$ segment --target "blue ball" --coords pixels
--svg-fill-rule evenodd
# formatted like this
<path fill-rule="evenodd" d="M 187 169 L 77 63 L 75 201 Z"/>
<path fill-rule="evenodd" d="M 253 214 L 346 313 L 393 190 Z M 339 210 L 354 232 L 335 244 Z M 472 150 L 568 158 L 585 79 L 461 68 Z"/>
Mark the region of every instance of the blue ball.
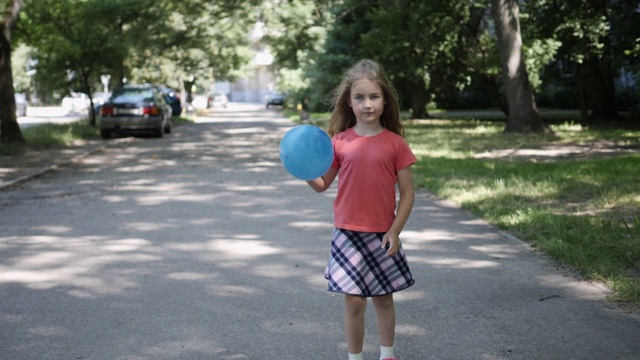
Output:
<path fill-rule="evenodd" d="M 316 126 L 308 125 L 299 125 L 289 130 L 283 137 L 279 146 L 281 162 L 287 171 L 293 176 L 302 180 L 313 180 L 325 174 L 330 167 L 333 161 L 333 148 L 331 140 L 325 132 Z"/>

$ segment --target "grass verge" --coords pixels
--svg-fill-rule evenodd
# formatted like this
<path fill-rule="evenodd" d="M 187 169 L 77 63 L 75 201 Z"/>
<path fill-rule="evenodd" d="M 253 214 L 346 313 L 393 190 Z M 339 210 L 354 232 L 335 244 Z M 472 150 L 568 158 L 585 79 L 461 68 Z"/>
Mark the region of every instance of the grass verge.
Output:
<path fill-rule="evenodd" d="M 0 155 L 9 156 L 18 155 L 28 150 L 44 150 L 56 148 L 62 148 L 70 145 L 75 141 L 86 139 L 97 138 L 99 135 L 97 127 L 89 125 L 88 119 L 71 123 L 61 124 L 47 123 L 31 126 L 21 130 L 22 135 L 25 140 L 25 144 L 0 144 Z"/>
<path fill-rule="evenodd" d="M 568 124 L 552 126 L 553 135 L 506 135 L 502 133 L 503 123 L 474 120 L 426 120 L 407 124 L 407 138 L 420 160 L 414 167 L 416 186 L 426 188 L 438 195 L 452 200 L 475 215 L 524 240 L 561 263 L 575 270 L 585 278 L 604 282 L 614 290 L 613 300 L 640 303 L 640 179 L 637 172 L 640 167 L 640 152 L 631 150 L 622 154 L 613 155 L 609 152 L 589 153 L 585 156 L 564 155 L 547 157 L 531 156 L 518 158 L 508 157 L 491 157 L 498 149 L 513 153 L 519 149 L 565 148 L 569 146 L 581 146 L 585 149 L 606 147 L 616 149 L 640 149 L 640 131 L 624 130 L 583 130 L 578 126 Z"/>
<path fill-rule="evenodd" d="M 75 141 L 99 138 L 99 127 L 90 125 L 88 119 L 84 119 L 76 122 L 62 124 L 46 123 L 31 126 L 21 130 L 26 143 L 15 145 L 0 144 L 0 155 L 7 156 L 18 155 L 27 150 L 43 150 L 58 148 L 62 148 L 70 145 Z M 172 118 L 173 125 L 194 122 L 189 116 L 181 116 Z"/>

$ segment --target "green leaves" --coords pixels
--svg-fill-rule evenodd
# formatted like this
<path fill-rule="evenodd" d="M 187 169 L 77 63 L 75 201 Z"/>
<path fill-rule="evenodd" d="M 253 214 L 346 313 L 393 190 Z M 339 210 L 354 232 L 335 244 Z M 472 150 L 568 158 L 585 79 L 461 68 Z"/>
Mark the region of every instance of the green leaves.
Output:
<path fill-rule="evenodd" d="M 41 0 L 28 3 L 24 10 L 24 27 L 29 35 L 21 38 L 35 49 L 34 55 L 39 59 L 37 80 L 41 87 L 66 93 L 69 89 L 89 91 L 81 82 L 87 81 L 90 87 L 100 86 L 99 75 L 110 74 L 112 83 L 118 84 L 126 79 L 130 82 L 149 82 L 166 83 L 178 88 L 182 79 L 194 76 L 208 81 L 212 78 L 223 79 L 233 77 L 233 73 L 250 61 L 252 54 L 245 50 L 250 46 L 245 32 L 256 21 L 251 12 L 252 2 L 194 0 L 180 3 L 169 0 Z"/>

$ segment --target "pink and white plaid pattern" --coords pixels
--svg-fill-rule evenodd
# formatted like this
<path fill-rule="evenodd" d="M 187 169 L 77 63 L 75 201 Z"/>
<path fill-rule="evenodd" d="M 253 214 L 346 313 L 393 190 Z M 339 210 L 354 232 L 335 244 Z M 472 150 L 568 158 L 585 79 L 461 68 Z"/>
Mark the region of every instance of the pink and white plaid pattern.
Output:
<path fill-rule="evenodd" d="M 414 284 L 414 280 L 409 268 L 404 251 L 401 246 L 397 254 L 391 257 L 386 254 L 386 250 L 381 248 L 382 240 L 384 233 L 375 233 L 359 232 L 341 229 L 334 229 L 331 251 L 331 255 L 325 270 L 325 278 L 329 280 L 328 289 L 329 291 L 367 297 L 384 295 L 402 290 Z"/>

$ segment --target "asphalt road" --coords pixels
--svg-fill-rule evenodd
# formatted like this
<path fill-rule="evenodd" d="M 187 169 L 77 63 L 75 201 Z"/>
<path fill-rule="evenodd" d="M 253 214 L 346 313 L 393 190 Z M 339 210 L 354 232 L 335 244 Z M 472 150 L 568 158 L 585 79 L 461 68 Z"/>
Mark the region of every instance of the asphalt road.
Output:
<path fill-rule="evenodd" d="M 317 195 L 303 182 L 292 178 L 283 170 L 278 158 L 278 140 L 293 125 L 275 110 L 236 106 L 191 125 L 174 127 L 174 133 L 161 139 L 143 138 L 113 143 L 102 152 L 12 189 L 0 191 L 0 360 L 48 359 L 207 359 L 308 360 L 347 359 L 342 330 L 343 298 L 327 292 L 323 272 L 328 256 L 332 224 L 331 202 L 336 190 Z M 397 319 L 396 354 L 403 360 L 452 359 L 640 359 L 640 317 L 606 301 L 607 291 L 601 286 L 580 281 L 519 241 L 423 191 L 418 193 L 414 210 L 402 237 L 417 284 L 396 295 Z M 379 358 L 372 306 L 368 307 L 365 359 Z"/>

